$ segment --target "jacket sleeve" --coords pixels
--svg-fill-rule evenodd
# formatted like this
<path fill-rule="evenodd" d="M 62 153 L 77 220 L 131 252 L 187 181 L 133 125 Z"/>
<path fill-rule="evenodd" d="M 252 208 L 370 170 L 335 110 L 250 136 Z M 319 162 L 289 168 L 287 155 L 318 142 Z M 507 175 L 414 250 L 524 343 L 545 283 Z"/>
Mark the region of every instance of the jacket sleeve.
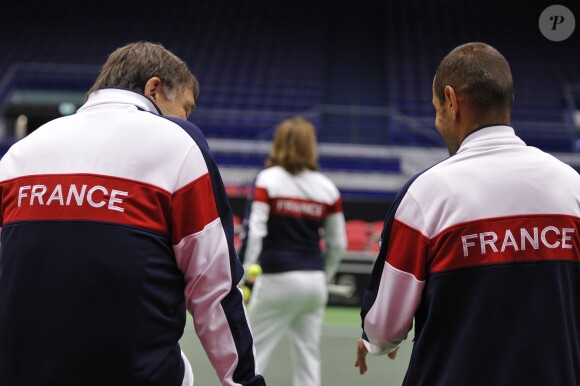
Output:
<path fill-rule="evenodd" d="M 255 186 L 248 219 L 248 230 L 246 242 L 246 246 L 244 263 L 245 267 L 257 262 L 262 249 L 262 240 L 268 235 L 268 220 L 270 213 L 270 207 L 267 189 L 259 185 L 259 178 L 256 186 Z"/>
<path fill-rule="evenodd" d="M 262 184 L 261 171 L 253 181 L 252 188 L 247 200 L 243 222 L 244 228 L 241 238 L 240 256 L 245 268 L 255 263 L 259 263 L 259 258 L 262 248 L 262 242 L 268 233 L 268 228 L 267 224 L 270 213 L 270 203 L 267 189 Z"/>
<path fill-rule="evenodd" d="M 325 269 L 328 283 L 333 278 L 337 271 L 341 260 L 347 247 L 347 241 L 345 219 L 342 209 L 342 204 L 340 196 L 330 208 L 330 212 L 325 220 L 324 225 L 325 255 Z"/>
<path fill-rule="evenodd" d="M 219 171 L 204 139 L 197 135 L 196 141 L 199 147 L 193 147 L 183 165 L 180 176 L 179 187 L 173 194 L 171 219 L 173 247 L 179 269 L 183 272 L 185 280 L 185 298 L 187 308 L 192 315 L 196 332 L 222 384 L 227 386 L 242 385 L 246 386 L 265 385 L 264 378 L 258 373 L 254 355 L 255 349 L 241 294 L 237 285 L 243 275 L 243 268 L 234 248 L 233 217 Z"/>
<path fill-rule="evenodd" d="M 393 351 L 404 340 L 412 327 L 414 315 L 420 302 L 425 282 L 425 257 L 428 253 L 429 241 L 422 231 L 422 216 L 418 206 L 412 197 L 403 191 L 393 203 L 387 216 L 382 234 L 381 248 L 374 266 L 368 286 L 364 294 L 361 311 L 363 332 L 363 340 L 369 352 L 374 355 L 384 354 Z"/>

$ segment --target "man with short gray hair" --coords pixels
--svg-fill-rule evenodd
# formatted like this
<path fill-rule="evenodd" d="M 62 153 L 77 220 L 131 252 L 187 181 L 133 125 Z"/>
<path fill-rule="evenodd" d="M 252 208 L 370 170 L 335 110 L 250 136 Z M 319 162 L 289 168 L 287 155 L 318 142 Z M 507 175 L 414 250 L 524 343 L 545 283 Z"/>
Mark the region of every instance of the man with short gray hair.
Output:
<path fill-rule="evenodd" d="M 244 272 L 233 245 L 233 220 L 223 183 L 207 143 L 200 129 L 185 119 L 194 109 L 200 86 L 186 64 L 160 44 L 139 41 L 116 49 L 109 57 L 83 105 L 76 114 L 50 121 L 14 145 L 0 161 L 1 222 L 0 297 L 0 381 L 1 385 L 116 386 L 193 386 L 192 367 L 178 345 L 186 324 L 186 309 L 191 313 L 198 336 L 223 386 L 262 386 L 266 383 L 258 371 L 254 356 L 254 345 L 238 284 Z"/>

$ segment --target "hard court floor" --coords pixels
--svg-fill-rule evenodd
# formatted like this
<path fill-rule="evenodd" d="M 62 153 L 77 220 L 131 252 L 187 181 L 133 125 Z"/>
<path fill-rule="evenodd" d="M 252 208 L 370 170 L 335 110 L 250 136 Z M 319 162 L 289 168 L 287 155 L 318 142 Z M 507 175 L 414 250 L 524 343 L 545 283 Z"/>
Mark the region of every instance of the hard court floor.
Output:
<path fill-rule="evenodd" d="M 409 337 L 402 345 L 395 360 L 391 360 L 386 356 L 367 356 L 368 372 L 362 376 L 358 373 L 358 368 L 354 367 L 356 352 L 356 342 L 360 334 L 360 322 L 359 309 L 355 307 L 347 307 L 329 306 L 326 311 L 321 344 L 321 370 L 322 386 L 360 386 L 369 385 L 394 386 L 401 385 L 409 360 L 412 344 L 412 331 Z M 193 328 L 192 317 L 188 315 L 188 322 L 180 344 L 192 364 L 195 380 L 195 386 L 220 386 L 218 379 L 206 356 Z M 290 365 L 290 356 L 286 344 L 282 342 L 276 350 L 269 366 L 263 373 L 269 386 L 291 386 L 292 369 Z"/>

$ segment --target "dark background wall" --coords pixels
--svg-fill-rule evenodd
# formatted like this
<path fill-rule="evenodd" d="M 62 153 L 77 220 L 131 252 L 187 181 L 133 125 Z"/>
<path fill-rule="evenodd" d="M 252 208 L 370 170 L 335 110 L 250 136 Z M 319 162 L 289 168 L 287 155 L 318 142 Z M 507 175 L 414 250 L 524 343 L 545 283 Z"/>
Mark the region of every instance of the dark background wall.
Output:
<path fill-rule="evenodd" d="M 538 27 L 538 17 L 551 1 L 397 0 L 326 1 L 288 0 L 200 0 L 167 2 L 102 0 L 94 2 L 44 1 L 5 1 L 0 4 L 0 98 L 6 130 L 10 132 L 22 109 L 29 109 L 29 130 L 60 113 L 61 91 L 69 91 L 66 101 L 79 104 L 109 53 L 118 46 L 137 40 L 158 41 L 186 60 L 200 80 L 202 89 L 197 112 L 190 117 L 211 138 L 251 141 L 269 139 L 275 126 L 281 119 L 294 114 L 305 114 L 317 124 L 319 142 L 359 145 L 442 148 L 443 144 L 434 127 L 431 100 L 432 77 L 442 57 L 455 46 L 470 41 L 485 41 L 499 49 L 511 63 L 515 84 L 514 126 L 528 143 L 550 151 L 575 153 L 579 149 L 576 132 L 571 130 L 571 117 L 564 90 L 566 84 L 580 84 L 580 28 L 565 42 L 552 42 L 543 37 Z M 345 191 L 344 209 L 347 217 L 372 221 L 383 218 L 396 191 L 374 193 Z M 323 170 L 342 170 L 355 174 L 373 171 L 389 175 L 378 162 L 363 163 L 335 159 L 325 162 Z M 40 89 L 54 93 L 45 100 L 31 99 L 25 91 Z M 231 196 L 234 212 L 242 215 L 245 197 Z M 577 1 L 557 1 L 569 7 L 580 22 L 580 9 Z M 220 164 L 234 164 L 240 160 L 223 156 Z"/>

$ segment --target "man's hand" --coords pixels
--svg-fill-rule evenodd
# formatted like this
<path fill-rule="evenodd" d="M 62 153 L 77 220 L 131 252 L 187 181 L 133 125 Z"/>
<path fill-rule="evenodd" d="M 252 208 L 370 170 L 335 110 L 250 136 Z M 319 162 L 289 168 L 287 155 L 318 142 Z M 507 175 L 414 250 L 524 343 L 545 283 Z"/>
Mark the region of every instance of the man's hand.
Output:
<path fill-rule="evenodd" d="M 368 351 L 365 346 L 361 337 L 358 341 L 357 344 L 357 353 L 355 362 L 354 366 L 359 368 L 359 373 L 362 375 L 366 373 L 367 369 L 366 358 L 367 353 L 368 355 Z"/>
<path fill-rule="evenodd" d="M 354 366 L 359 368 L 359 373 L 362 375 L 366 373 L 368 369 L 366 362 L 366 356 L 368 352 L 361 337 L 358 339 L 357 346 L 357 354 Z M 386 355 L 392 360 L 395 360 L 399 347 L 397 347 Z"/>

